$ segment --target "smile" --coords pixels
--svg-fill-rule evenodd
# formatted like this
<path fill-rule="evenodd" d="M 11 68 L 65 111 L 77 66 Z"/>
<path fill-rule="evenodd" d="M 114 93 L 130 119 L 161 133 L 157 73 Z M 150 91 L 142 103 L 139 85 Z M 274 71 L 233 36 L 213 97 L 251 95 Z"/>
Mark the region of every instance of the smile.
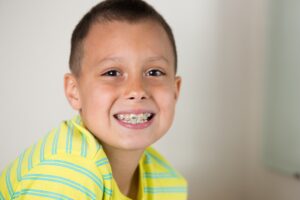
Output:
<path fill-rule="evenodd" d="M 146 112 L 137 114 L 132 113 L 128 113 L 116 114 L 113 116 L 118 120 L 123 122 L 124 123 L 135 125 L 138 124 L 142 124 L 146 123 L 151 120 L 154 116 L 154 113 Z"/>

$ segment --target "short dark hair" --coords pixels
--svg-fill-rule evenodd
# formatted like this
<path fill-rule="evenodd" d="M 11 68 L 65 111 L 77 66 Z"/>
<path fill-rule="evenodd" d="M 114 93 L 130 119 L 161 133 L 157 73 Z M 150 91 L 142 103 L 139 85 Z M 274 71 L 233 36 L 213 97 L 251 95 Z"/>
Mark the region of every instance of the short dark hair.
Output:
<path fill-rule="evenodd" d="M 177 53 L 175 41 L 173 33 L 171 28 L 165 20 L 152 6 L 141 0 L 106 0 L 101 2 L 95 6 L 87 13 L 83 17 L 79 22 L 75 28 L 72 34 L 71 43 L 71 50 L 69 60 L 69 67 L 71 71 L 75 76 L 79 76 L 81 69 L 81 62 L 84 55 L 83 48 L 85 39 L 92 25 L 97 22 L 126 21 L 132 23 L 137 22 L 148 19 L 156 22 L 162 26 L 166 33 L 171 43 L 173 49 L 175 69 L 175 74 L 177 70 Z"/>

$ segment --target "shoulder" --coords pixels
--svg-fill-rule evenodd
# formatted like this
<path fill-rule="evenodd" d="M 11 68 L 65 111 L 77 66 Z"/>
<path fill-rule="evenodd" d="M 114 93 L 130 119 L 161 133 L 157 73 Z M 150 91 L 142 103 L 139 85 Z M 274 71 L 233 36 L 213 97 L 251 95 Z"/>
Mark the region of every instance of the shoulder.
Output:
<path fill-rule="evenodd" d="M 45 195 L 53 198 L 68 197 L 72 196 L 77 198 L 83 196 L 79 199 L 94 199 L 103 194 L 104 187 L 102 177 L 98 168 L 94 160 L 100 148 L 98 144 L 91 134 L 82 132 L 86 130 L 80 130 L 80 127 L 71 121 L 64 121 L 59 126 L 53 130 L 37 143 L 26 150 L 10 165 L 3 171 L 0 180 L 0 199 L 8 199 L 19 196 L 19 197 L 30 194 L 34 196 Z"/>
<path fill-rule="evenodd" d="M 25 164 L 26 160 L 21 161 L 20 158 L 7 168 L 3 173 L 1 179 L 1 192 L 3 196 L 10 197 L 7 199 L 18 198 L 22 199 L 29 196 L 34 196 L 36 197 L 41 196 L 50 197 L 58 199 L 68 199 L 82 197 L 79 199 L 95 199 L 103 194 L 103 182 L 102 177 L 99 173 L 95 164 L 85 158 L 72 156 L 68 156 L 55 155 L 50 158 L 45 159 L 33 166 L 28 171 L 28 165 Z"/>
<path fill-rule="evenodd" d="M 148 147 L 145 151 L 145 156 L 149 158 L 150 159 L 154 160 L 155 162 L 160 163 L 160 164 L 165 166 L 167 168 L 171 167 L 171 165 L 167 160 L 165 157 L 152 147 Z"/>
<path fill-rule="evenodd" d="M 184 177 L 177 171 L 165 157 L 152 147 L 148 147 L 145 151 L 144 154 L 143 161 L 145 168 L 151 171 L 161 172 L 162 173 L 166 173 L 173 177 L 176 177 L 184 182 L 186 182 Z"/>
<path fill-rule="evenodd" d="M 53 129 L 43 138 L 29 148 L 17 159 L 21 164 L 26 165 L 28 170 L 31 170 L 34 166 L 39 165 L 55 158 L 60 158 L 60 160 L 67 160 L 71 161 L 75 163 L 77 162 L 79 163 L 83 161 L 87 162 L 88 161 L 93 162 L 94 158 L 98 153 L 101 147 L 97 141 L 92 134 L 85 129 L 81 124 L 81 120 L 79 116 L 75 116 L 72 120 L 64 121 L 59 124 L 59 126 Z"/>
<path fill-rule="evenodd" d="M 145 186 L 144 191 L 149 194 L 156 195 L 169 195 L 174 196 L 175 200 L 179 195 L 181 199 L 185 199 L 187 192 L 187 182 L 185 178 L 175 169 L 171 165 L 160 153 L 151 147 L 147 148 L 142 159 L 141 163 L 143 176 L 145 180 Z"/>
<path fill-rule="evenodd" d="M 65 121 L 61 123 L 59 127 L 54 130 L 48 137 L 49 141 L 47 146 L 49 149 L 47 153 L 49 154 L 51 148 L 51 154 L 71 155 L 83 157 L 89 159 L 93 159 L 98 152 L 101 147 L 98 142 L 92 134 L 84 127 L 82 122 L 80 116 L 76 116 L 71 120 Z"/>
<path fill-rule="evenodd" d="M 41 196 L 50 198 L 61 199 L 95 199 L 98 197 L 103 195 L 104 191 L 103 179 L 94 161 L 90 157 L 79 156 L 75 154 L 58 153 L 54 154 L 48 153 L 43 155 L 43 144 L 37 144 L 32 146 L 23 153 L 10 165 L 2 173 L 0 180 L 0 198 L 2 194 L 2 199 L 27 199 L 39 199 Z M 45 149 L 48 147 L 45 144 Z"/>

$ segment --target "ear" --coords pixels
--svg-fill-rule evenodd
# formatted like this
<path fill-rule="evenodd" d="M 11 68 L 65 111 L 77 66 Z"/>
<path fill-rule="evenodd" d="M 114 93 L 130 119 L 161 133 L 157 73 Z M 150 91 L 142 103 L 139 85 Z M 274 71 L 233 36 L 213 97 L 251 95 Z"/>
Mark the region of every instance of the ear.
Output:
<path fill-rule="evenodd" d="M 76 78 L 73 74 L 69 73 L 66 73 L 64 77 L 64 89 L 65 95 L 66 97 L 73 109 L 78 110 L 82 109 L 81 108 L 81 103 L 80 99 L 79 86 Z"/>
<path fill-rule="evenodd" d="M 181 85 L 182 80 L 180 76 L 176 76 L 175 79 L 175 99 L 177 102 L 180 93 Z"/>

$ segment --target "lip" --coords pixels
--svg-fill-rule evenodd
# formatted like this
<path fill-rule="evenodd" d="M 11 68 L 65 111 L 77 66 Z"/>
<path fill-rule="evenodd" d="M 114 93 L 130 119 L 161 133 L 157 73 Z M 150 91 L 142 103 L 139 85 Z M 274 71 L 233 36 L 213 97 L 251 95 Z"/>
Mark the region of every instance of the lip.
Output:
<path fill-rule="evenodd" d="M 114 114 L 114 119 L 122 126 L 131 129 L 144 129 L 148 127 L 152 124 L 155 117 L 155 113 L 152 111 L 139 109 L 139 110 L 122 111 Z M 153 116 L 150 120 L 143 123 L 137 124 L 133 124 L 127 123 L 123 121 L 119 120 L 115 117 L 115 115 L 122 114 L 134 114 L 138 115 L 144 113 L 152 113 L 153 115 Z"/>
<path fill-rule="evenodd" d="M 155 112 L 150 110 L 140 109 L 134 109 L 136 110 L 131 110 L 121 111 L 114 114 L 114 115 L 121 114 L 135 114 L 150 113 L 155 114 Z"/>

